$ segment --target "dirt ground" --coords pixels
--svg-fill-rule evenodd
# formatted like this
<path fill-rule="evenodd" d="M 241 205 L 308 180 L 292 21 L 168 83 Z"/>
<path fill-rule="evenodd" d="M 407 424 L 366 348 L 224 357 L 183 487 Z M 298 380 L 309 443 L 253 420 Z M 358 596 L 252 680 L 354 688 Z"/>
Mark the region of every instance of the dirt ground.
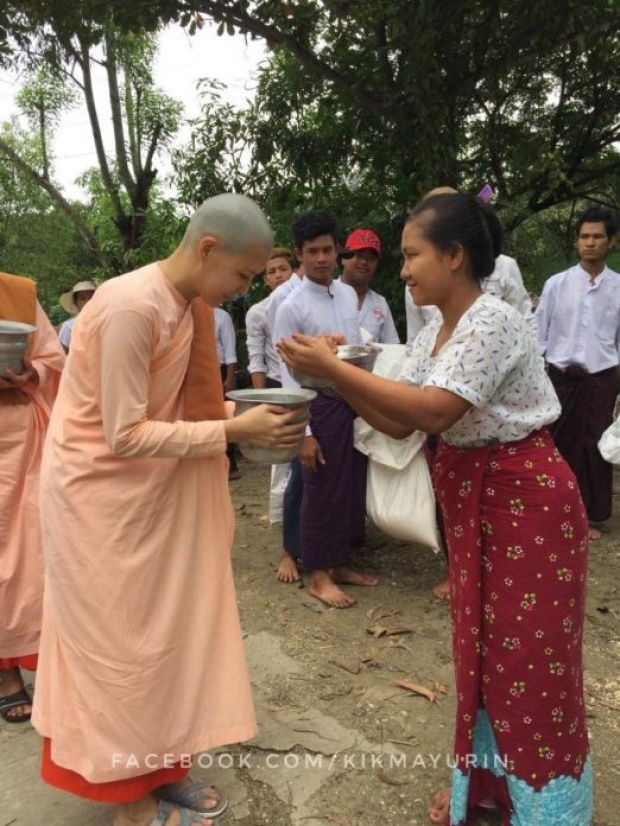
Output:
<path fill-rule="evenodd" d="M 381 576 L 379 587 L 354 589 L 359 605 L 345 611 L 323 608 L 302 588 L 277 583 L 274 573 L 280 541 L 279 526 L 269 527 L 266 517 L 267 470 L 244 462 L 241 479 L 232 488 L 237 512 L 237 529 L 234 557 L 242 624 L 248 635 L 264 631 L 278 639 L 283 653 L 302 667 L 300 672 L 284 676 L 266 666 L 260 688 L 272 709 L 288 709 L 301 717 L 314 708 L 376 745 L 362 766 L 361 758 L 346 768 L 343 759 L 336 761 L 337 769 L 311 799 L 309 823 L 351 826 L 425 824 L 429 793 L 447 782 L 455 703 L 447 604 L 434 600 L 429 593 L 444 572 L 442 556 L 422 548 L 391 540 L 370 525 L 364 545 L 355 558 L 359 566 Z M 591 545 L 585 645 L 587 704 L 596 781 L 596 826 L 620 826 L 620 593 L 616 584 L 620 558 L 620 502 L 616 501 L 612 532 Z M 253 789 L 252 823 L 285 824 L 299 822 L 291 808 L 260 785 Z M 435 703 L 395 685 L 398 680 L 421 685 L 435 692 Z M 373 637 L 367 630 L 374 625 L 409 628 L 401 635 Z M 397 752 L 381 766 L 372 766 L 372 759 L 391 747 Z"/>
<path fill-rule="evenodd" d="M 358 605 L 345 611 L 323 608 L 301 587 L 279 584 L 274 576 L 280 545 L 280 527 L 270 527 L 266 516 L 269 468 L 241 461 L 241 479 L 231 484 L 237 519 L 234 562 L 241 617 L 260 731 L 252 742 L 204 756 L 194 773 L 224 788 L 231 804 L 216 826 L 419 826 L 426 823 L 429 793 L 448 783 L 455 703 L 447 605 L 431 598 L 431 587 L 444 575 L 443 558 L 426 549 L 390 540 L 370 526 L 357 558 L 358 566 L 381 576 L 377 588 L 355 588 Z M 620 826 L 620 638 L 620 595 L 616 581 L 620 558 L 620 501 L 616 501 L 612 532 L 591 546 L 585 649 L 587 704 L 596 781 L 596 826 Z M 0 826 L 112 826 L 110 806 L 94 804 L 51 789 L 39 780 L 40 741 L 31 726 L 0 725 Z M 396 685 L 396 681 L 412 682 L 435 694 L 434 701 Z M 367 631 L 375 625 L 402 632 L 375 636 Z M 492 814 L 479 819 L 478 826 L 490 826 L 499 822 Z"/>

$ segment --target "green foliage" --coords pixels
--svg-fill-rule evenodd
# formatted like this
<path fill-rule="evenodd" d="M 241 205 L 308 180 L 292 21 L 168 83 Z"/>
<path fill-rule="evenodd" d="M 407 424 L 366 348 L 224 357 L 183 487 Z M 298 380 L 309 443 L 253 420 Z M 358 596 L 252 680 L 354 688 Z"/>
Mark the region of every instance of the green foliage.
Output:
<path fill-rule="evenodd" d="M 151 205 L 157 174 L 154 164 L 157 152 L 167 148 L 178 130 L 182 113 L 182 105 L 160 91 L 153 83 L 152 67 L 156 52 L 154 38 L 143 31 L 124 32 L 111 25 L 109 15 L 99 24 L 74 21 L 74 29 L 69 31 L 69 14 L 60 28 L 62 35 L 51 39 L 46 29 L 30 33 L 36 39 L 26 82 L 18 95 L 18 102 L 36 138 L 28 137 L 14 126 L 12 141 L 0 142 L 0 157 L 22 181 L 36 185 L 47 193 L 46 205 L 53 204 L 64 211 L 97 263 L 96 269 L 104 277 L 138 266 L 150 257 L 170 250 L 170 239 L 177 231 L 175 209 L 161 199 L 154 209 Z M 70 203 L 53 180 L 53 161 L 49 149 L 50 139 L 62 111 L 77 101 L 76 88 L 88 114 L 99 167 L 84 175 L 82 181 L 88 192 L 88 207 Z M 92 67 L 101 66 L 107 81 L 113 137 L 113 152 L 104 143 L 101 126 L 102 119 L 94 92 Z M 74 82 L 75 89 L 68 88 L 68 77 Z"/>
<path fill-rule="evenodd" d="M 79 280 L 94 277 L 93 259 L 85 254 L 83 245 L 79 243 L 72 224 L 62 212 L 48 208 L 45 212 L 23 213 L 12 217 L 9 233 L 3 233 L 0 243 L 0 263 L 3 270 L 33 278 L 37 282 L 39 298 L 44 309 L 50 314 L 59 296 Z M 64 311 L 58 310 L 55 315 L 59 315 Z M 63 320 L 65 314 L 57 320 Z"/>
<path fill-rule="evenodd" d="M 292 217 L 313 206 L 330 207 L 346 230 L 369 224 L 381 234 L 385 252 L 376 285 L 401 309 L 402 289 L 398 279 L 400 229 L 408 209 L 428 189 L 445 183 L 474 192 L 487 181 L 498 191 L 497 207 L 508 231 L 508 252 L 517 255 L 531 289 L 538 289 L 547 274 L 571 261 L 570 223 L 573 206 L 586 198 L 619 204 L 620 143 L 620 6 L 611 0 L 493 0 L 322 0 L 138 0 L 130 4 L 117 0 L 78 0 L 73 5 L 60 0 L 7 0 L 0 12 L 0 39 L 11 52 L 8 31 L 20 44 L 36 42 L 44 51 L 81 57 L 100 42 L 118 65 L 129 159 L 119 156 L 93 190 L 87 218 L 121 267 L 140 259 L 143 241 L 149 249 L 149 193 L 155 173 L 139 176 L 135 162 L 154 136 L 164 148 L 175 133 L 179 112 L 151 94 L 148 75 L 154 52 L 144 32 L 174 18 L 195 32 L 208 18 L 217 24 L 220 35 L 239 31 L 265 40 L 272 53 L 260 72 L 257 100 L 244 112 L 223 103 L 219 84 L 205 80 L 203 115 L 193 123 L 191 142 L 174 156 L 181 203 L 192 206 L 221 190 L 241 191 L 257 199 L 269 213 L 279 241 L 287 244 Z M 161 238 L 156 218 L 154 240 Z"/>
<path fill-rule="evenodd" d="M 11 221 L 16 217 L 28 212 L 44 210 L 49 200 L 36 184 L 19 173 L 12 162 L 0 151 L 0 250 L 2 246 L 2 233 L 11 232 Z M 19 150 L 27 162 L 35 168 L 40 168 L 42 162 L 41 155 L 41 147 L 37 137 L 20 126 L 16 119 L 0 124 L 0 138 L 10 146 Z"/>
<path fill-rule="evenodd" d="M 16 101 L 21 110 L 25 113 L 33 129 L 38 131 L 41 120 L 45 120 L 45 126 L 49 129 L 56 127 L 62 113 L 77 102 L 76 93 L 69 87 L 67 79 L 51 70 L 46 64 L 42 64 L 39 68 L 28 77 L 17 94 Z"/>

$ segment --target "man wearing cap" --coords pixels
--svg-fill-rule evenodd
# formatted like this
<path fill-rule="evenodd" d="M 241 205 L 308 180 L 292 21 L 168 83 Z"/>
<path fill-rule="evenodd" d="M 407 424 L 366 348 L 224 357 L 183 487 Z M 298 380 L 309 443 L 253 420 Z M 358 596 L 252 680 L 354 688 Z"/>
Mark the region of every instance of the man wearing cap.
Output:
<path fill-rule="evenodd" d="M 83 308 L 92 298 L 96 290 L 96 285 L 91 281 L 85 281 L 76 283 L 71 291 L 64 293 L 59 300 L 60 304 L 72 317 L 62 324 L 58 335 L 58 337 L 66 354 L 69 352 L 71 337 L 74 325 L 77 317 Z"/>
<path fill-rule="evenodd" d="M 340 254 L 342 270 L 341 281 L 355 289 L 358 298 L 359 320 L 363 338 L 367 341 L 388 344 L 396 344 L 400 343 L 390 309 L 385 298 L 373 290 L 369 286 L 377 268 L 381 248 L 379 237 L 371 229 L 356 229 L 348 237 L 344 249 Z"/>

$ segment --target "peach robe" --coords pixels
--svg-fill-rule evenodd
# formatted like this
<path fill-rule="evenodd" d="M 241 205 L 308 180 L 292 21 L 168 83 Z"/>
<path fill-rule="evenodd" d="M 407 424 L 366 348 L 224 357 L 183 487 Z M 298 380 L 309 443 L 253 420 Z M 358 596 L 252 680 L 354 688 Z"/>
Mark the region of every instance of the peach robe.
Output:
<path fill-rule="evenodd" d="M 230 557 L 235 520 L 228 490 L 225 430 L 222 421 L 183 422 L 182 385 L 187 370 L 193 327 L 191 309 L 155 264 L 104 283 L 79 316 L 46 445 L 41 478 L 41 515 L 45 529 L 46 588 L 42 639 L 33 720 L 38 732 L 51 739 L 53 763 L 79 773 L 90 782 L 101 783 L 141 775 L 216 746 L 247 740 L 257 732 L 240 628 Z"/>
<path fill-rule="evenodd" d="M 65 358 L 53 327 L 37 302 L 34 322 L 37 328 L 31 338 L 29 357 L 40 379 L 24 388 L 30 402 L 23 404 L 2 404 L 1 394 L 8 391 L 0 391 L 0 658 L 6 660 L 36 654 L 39 648 L 43 595 L 43 559 L 39 526 L 39 473 L 44 439 Z"/>

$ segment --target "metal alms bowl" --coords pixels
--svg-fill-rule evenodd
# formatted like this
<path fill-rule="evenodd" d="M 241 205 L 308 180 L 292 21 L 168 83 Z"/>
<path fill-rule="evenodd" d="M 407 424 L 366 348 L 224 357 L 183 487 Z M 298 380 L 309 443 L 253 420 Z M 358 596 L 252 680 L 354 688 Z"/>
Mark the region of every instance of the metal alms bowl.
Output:
<path fill-rule="evenodd" d="M 379 347 L 371 345 L 342 345 L 337 347 L 337 356 L 344 361 L 372 373 L 376 359 L 381 351 Z M 310 376 L 292 368 L 288 368 L 293 379 L 299 383 L 301 387 L 310 388 L 325 388 L 334 387 L 333 382 L 325 379 Z"/>
<path fill-rule="evenodd" d="M 4 374 L 7 368 L 12 370 L 14 373 L 19 374 L 24 370 L 23 358 L 28 346 L 28 336 L 36 330 L 34 326 L 24 323 L 6 320 L 0 320 L 0 377 Z"/>
<path fill-rule="evenodd" d="M 232 391 L 226 394 L 227 398 L 235 402 L 235 416 L 240 415 L 256 405 L 264 404 L 277 405 L 300 411 L 295 421 L 306 421 L 308 417 L 308 405 L 317 395 L 312 390 L 287 388 L 274 388 L 272 389 L 252 389 Z M 254 445 L 249 442 L 240 442 L 239 447 L 243 456 L 251 462 L 273 464 L 287 463 L 299 455 L 305 438 L 303 434 L 298 443 L 293 448 L 283 449 L 267 448 Z"/>

